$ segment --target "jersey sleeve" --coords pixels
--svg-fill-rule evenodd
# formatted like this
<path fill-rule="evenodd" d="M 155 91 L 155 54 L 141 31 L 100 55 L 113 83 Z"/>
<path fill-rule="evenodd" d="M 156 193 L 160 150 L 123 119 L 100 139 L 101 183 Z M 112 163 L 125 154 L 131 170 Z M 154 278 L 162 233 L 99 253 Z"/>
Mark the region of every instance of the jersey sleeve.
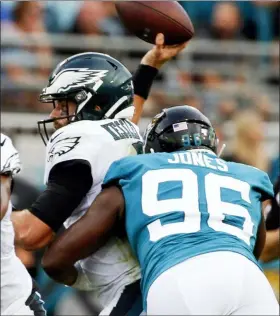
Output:
<path fill-rule="evenodd" d="M 263 172 L 261 172 L 260 177 L 260 184 L 259 186 L 261 194 L 261 200 L 264 201 L 268 199 L 270 199 L 274 197 L 274 192 L 273 185 L 271 182 L 269 177 L 267 173 Z"/>
<path fill-rule="evenodd" d="M 86 130 L 82 131 L 76 128 L 72 128 L 71 123 L 68 127 L 61 131 L 59 130 L 51 137 L 47 146 L 45 175 L 44 179 L 46 184 L 48 182 L 49 174 L 53 167 L 63 162 L 75 160 L 84 160 L 88 162 L 90 166 L 94 165 L 94 161 L 98 152 L 101 143 L 97 141 L 98 134 L 95 138 L 94 131 L 87 132 Z"/>
<path fill-rule="evenodd" d="M 122 159 L 112 163 L 105 176 L 102 186 L 103 189 L 109 187 L 113 185 L 117 185 L 118 186 L 120 185 L 119 181 L 124 177 L 125 177 L 125 173 L 123 171 L 122 164 L 122 160 L 124 159 Z"/>
<path fill-rule="evenodd" d="M 123 183 L 123 181 L 129 180 L 133 175 L 139 166 L 137 158 L 137 156 L 130 156 L 123 158 L 112 163 L 105 176 L 102 186 L 102 188 L 105 188 L 114 185 L 122 187 Z"/>
<path fill-rule="evenodd" d="M 1 174 L 11 174 L 13 175 L 20 172 L 21 168 L 21 164 L 18 151 L 15 148 L 10 138 L 7 136 L 1 133 Z"/>

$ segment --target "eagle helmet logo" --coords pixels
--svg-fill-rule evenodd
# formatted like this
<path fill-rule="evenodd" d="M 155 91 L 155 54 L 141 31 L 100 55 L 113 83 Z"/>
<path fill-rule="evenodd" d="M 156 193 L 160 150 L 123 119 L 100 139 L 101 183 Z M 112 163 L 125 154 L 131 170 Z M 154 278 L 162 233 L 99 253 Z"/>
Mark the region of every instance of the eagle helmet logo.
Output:
<path fill-rule="evenodd" d="M 96 93 L 99 87 L 104 83 L 101 78 L 105 77 L 109 70 L 93 70 L 86 68 L 73 68 L 71 69 L 67 69 L 63 70 L 53 77 L 51 81 L 49 86 L 45 88 L 43 92 L 47 94 L 51 94 L 67 92 L 70 88 L 82 87 L 89 84 L 94 84 L 92 88 Z"/>

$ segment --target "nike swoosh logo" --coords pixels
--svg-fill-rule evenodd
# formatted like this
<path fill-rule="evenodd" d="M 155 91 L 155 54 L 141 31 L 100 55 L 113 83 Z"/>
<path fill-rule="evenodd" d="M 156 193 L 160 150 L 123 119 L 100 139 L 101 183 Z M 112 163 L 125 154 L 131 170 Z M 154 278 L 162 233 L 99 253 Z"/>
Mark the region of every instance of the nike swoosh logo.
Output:
<path fill-rule="evenodd" d="M 6 140 L 5 138 L 1 143 L 1 146 L 3 146 Z"/>
<path fill-rule="evenodd" d="M 64 132 L 60 132 L 60 133 L 55 136 L 55 137 L 50 139 L 50 143 L 52 143 L 57 137 L 63 133 Z"/>

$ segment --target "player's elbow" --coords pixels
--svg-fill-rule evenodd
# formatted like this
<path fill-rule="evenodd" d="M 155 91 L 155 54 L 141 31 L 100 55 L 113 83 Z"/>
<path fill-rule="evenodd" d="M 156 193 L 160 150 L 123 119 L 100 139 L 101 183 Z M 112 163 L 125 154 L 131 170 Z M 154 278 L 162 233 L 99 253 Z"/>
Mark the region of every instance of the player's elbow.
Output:
<path fill-rule="evenodd" d="M 44 256 L 41 262 L 42 267 L 48 276 L 52 277 L 53 273 L 54 275 L 58 269 L 57 270 L 57 265 L 54 260 L 53 260 L 48 256 Z"/>
<path fill-rule="evenodd" d="M 41 263 L 42 267 L 46 273 L 49 277 L 55 280 L 56 280 L 60 279 L 57 277 L 61 274 L 62 270 L 62 266 L 59 260 L 57 260 L 57 257 L 51 253 L 49 253 L 47 252 L 43 257 Z"/>

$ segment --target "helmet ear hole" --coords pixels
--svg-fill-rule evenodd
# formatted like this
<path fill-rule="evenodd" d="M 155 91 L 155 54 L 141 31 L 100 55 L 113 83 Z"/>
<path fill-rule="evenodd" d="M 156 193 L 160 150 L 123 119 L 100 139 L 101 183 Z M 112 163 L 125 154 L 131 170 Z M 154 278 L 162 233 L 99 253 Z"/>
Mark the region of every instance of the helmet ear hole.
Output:
<path fill-rule="evenodd" d="M 75 95 L 74 100 L 79 104 L 85 100 L 86 100 L 87 96 L 87 93 L 85 91 L 81 91 L 79 92 Z"/>

